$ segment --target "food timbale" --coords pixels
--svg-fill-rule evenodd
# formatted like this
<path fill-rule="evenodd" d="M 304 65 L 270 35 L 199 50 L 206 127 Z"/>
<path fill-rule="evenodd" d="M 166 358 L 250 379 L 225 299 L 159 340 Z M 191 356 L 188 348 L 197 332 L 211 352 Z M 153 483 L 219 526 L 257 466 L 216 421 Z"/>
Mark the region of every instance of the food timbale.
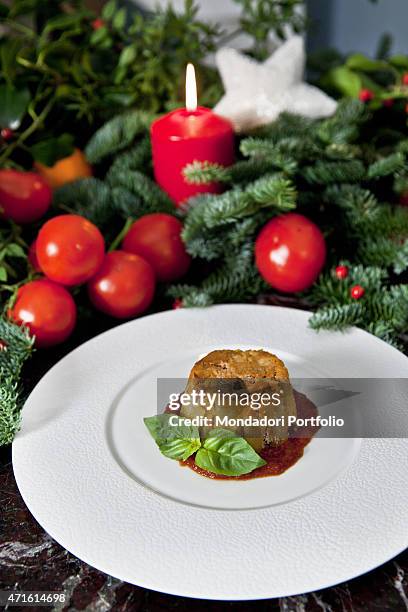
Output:
<path fill-rule="evenodd" d="M 211 424 L 200 427 L 200 438 L 205 439 L 213 428 L 221 427 L 232 430 L 236 435 L 244 438 L 257 452 L 267 447 L 277 447 L 288 439 L 288 416 L 296 416 L 296 404 L 287 369 L 283 362 L 276 356 L 264 350 L 215 350 L 196 362 L 190 373 L 185 392 L 193 398 L 199 396 L 200 402 L 192 401 L 181 406 L 180 415 L 189 418 L 200 416 L 210 420 Z M 253 425 L 262 421 L 266 423 Z"/>

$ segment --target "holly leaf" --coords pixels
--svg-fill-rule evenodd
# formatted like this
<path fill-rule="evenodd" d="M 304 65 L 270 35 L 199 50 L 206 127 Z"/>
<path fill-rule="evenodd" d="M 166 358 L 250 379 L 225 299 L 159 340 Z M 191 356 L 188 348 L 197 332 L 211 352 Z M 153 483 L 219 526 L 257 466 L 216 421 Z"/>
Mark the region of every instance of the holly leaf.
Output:
<path fill-rule="evenodd" d="M 31 98 L 29 90 L 25 88 L 20 90 L 17 90 L 8 85 L 0 85 L 0 125 L 2 128 L 7 127 L 13 130 L 18 129 L 25 114 Z"/>
<path fill-rule="evenodd" d="M 32 156 L 34 160 L 43 164 L 49 167 L 53 166 L 59 159 L 62 159 L 70 155 L 74 149 L 74 139 L 72 135 L 68 134 L 62 134 L 62 135 L 39 142 L 32 146 L 30 150 Z"/>

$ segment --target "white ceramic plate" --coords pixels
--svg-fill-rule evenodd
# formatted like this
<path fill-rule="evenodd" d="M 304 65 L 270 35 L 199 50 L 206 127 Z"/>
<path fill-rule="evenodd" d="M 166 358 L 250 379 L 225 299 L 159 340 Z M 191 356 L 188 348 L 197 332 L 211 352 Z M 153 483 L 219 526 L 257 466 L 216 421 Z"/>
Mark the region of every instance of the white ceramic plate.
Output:
<path fill-rule="evenodd" d="M 81 346 L 52 368 L 32 392 L 23 410 L 23 426 L 13 445 L 13 463 L 18 486 L 29 509 L 47 532 L 72 553 L 97 568 L 120 579 L 152 589 L 185 596 L 231 600 L 269 598 L 320 589 L 357 576 L 392 558 L 408 545 L 407 441 L 403 439 L 334 440 L 314 439 L 307 448 L 304 457 L 282 476 L 248 481 L 210 481 L 161 456 L 142 423 L 142 417 L 156 412 L 156 377 L 186 377 L 196 358 L 214 348 L 266 348 L 284 358 L 292 377 L 408 377 L 408 359 L 390 346 L 357 328 L 345 333 L 317 333 L 307 328 L 308 313 L 291 309 L 249 305 L 226 305 L 206 309 L 178 310 L 150 316 L 116 327 Z"/>

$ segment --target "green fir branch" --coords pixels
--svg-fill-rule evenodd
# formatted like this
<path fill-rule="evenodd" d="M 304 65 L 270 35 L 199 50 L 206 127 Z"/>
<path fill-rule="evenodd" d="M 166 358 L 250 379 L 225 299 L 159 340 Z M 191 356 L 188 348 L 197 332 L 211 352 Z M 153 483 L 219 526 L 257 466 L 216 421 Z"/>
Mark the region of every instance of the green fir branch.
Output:
<path fill-rule="evenodd" d="M 23 365 L 32 353 L 34 340 L 25 327 L 16 325 L 3 317 L 0 320 L 0 338 L 1 342 L 0 359 L 0 446 L 11 442 L 20 425 L 20 413 L 23 401 L 23 395 L 20 386 L 20 377 Z"/>
<path fill-rule="evenodd" d="M 111 191 L 109 185 L 99 179 L 91 177 L 66 184 L 55 191 L 53 201 L 53 206 L 63 212 L 72 212 L 84 216 L 101 228 L 112 220 L 114 214 Z"/>
<path fill-rule="evenodd" d="M 136 170 L 146 174 L 150 171 L 152 164 L 150 136 L 145 136 L 129 150 L 116 156 L 109 170 L 110 174 L 113 175 L 117 172 L 122 172 L 126 170 L 132 171 Z"/>
<path fill-rule="evenodd" d="M 363 321 L 364 311 L 363 306 L 357 302 L 352 304 L 348 304 L 328 306 L 322 307 L 310 317 L 309 322 L 310 327 L 315 330 L 328 329 L 339 331 L 343 330 L 348 327 L 354 325 L 358 325 Z"/>
<path fill-rule="evenodd" d="M 402 152 L 397 152 L 385 157 L 379 159 L 371 164 L 368 168 L 367 174 L 369 179 L 378 179 L 386 176 L 393 175 L 404 169 L 406 164 L 405 157 Z"/>
<path fill-rule="evenodd" d="M 155 116 L 145 111 L 135 110 L 118 116 L 103 125 L 91 138 L 86 147 L 85 152 L 88 160 L 93 164 L 99 163 L 107 157 L 111 157 L 116 153 L 125 149 L 132 144 L 135 138 L 140 135 L 147 132 Z"/>
<path fill-rule="evenodd" d="M 365 168 L 362 162 L 357 160 L 335 161 L 328 161 L 318 160 L 314 165 L 306 166 L 302 171 L 302 175 L 305 180 L 311 184 L 327 185 L 335 183 L 346 183 L 358 182 L 364 179 L 366 172 Z"/>
<path fill-rule="evenodd" d="M 138 171 L 124 171 L 116 171 L 108 174 L 107 179 L 111 187 L 122 187 L 135 196 L 141 199 L 144 203 L 146 212 L 165 212 L 174 213 L 174 204 L 167 195 L 152 179 Z"/>
<path fill-rule="evenodd" d="M 231 179 L 231 175 L 229 169 L 219 164 L 206 161 L 201 161 L 195 160 L 183 169 L 183 175 L 187 183 L 200 185 L 205 184 L 209 184 L 215 182 L 229 182 Z"/>

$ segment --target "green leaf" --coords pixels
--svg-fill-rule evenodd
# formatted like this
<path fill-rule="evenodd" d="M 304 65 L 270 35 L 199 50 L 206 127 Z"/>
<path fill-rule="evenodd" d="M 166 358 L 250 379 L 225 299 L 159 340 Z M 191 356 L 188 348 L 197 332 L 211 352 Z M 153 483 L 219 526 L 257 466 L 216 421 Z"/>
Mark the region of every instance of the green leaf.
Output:
<path fill-rule="evenodd" d="M 17 37 L 10 37 L 2 41 L 0 47 L 0 63 L 2 75 L 11 88 L 15 78 L 18 65 L 16 61 L 16 58 L 24 44 L 21 38 Z"/>
<path fill-rule="evenodd" d="M 7 271 L 5 267 L 1 266 L 0 267 L 0 281 L 3 282 L 7 281 Z"/>
<path fill-rule="evenodd" d="M 356 53 L 349 56 L 346 62 L 347 67 L 353 70 L 360 70 L 364 72 L 372 72 L 389 69 L 388 63 L 384 61 L 378 60 L 374 60 L 367 57 L 361 53 Z"/>
<path fill-rule="evenodd" d="M 102 13 L 102 18 L 107 21 L 111 20 L 115 13 L 117 9 L 117 5 L 116 0 L 109 0 L 105 5 L 103 8 Z"/>
<path fill-rule="evenodd" d="M 402 55 L 397 55 L 393 56 L 388 60 L 390 64 L 398 68 L 408 69 L 408 56 L 404 55 L 400 54 Z"/>
<path fill-rule="evenodd" d="M 126 20 L 126 11 L 123 7 L 122 9 L 118 10 L 114 16 L 112 20 L 112 24 L 114 28 L 118 30 L 122 30 L 124 27 Z"/>
<path fill-rule="evenodd" d="M 183 419 L 173 414 L 165 413 L 160 415 L 145 418 L 144 423 L 157 444 L 162 454 L 167 457 L 176 460 L 185 460 L 199 449 L 201 445 L 198 428 L 183 424 Z M 170 418 L 178 423 L 175 425 L 170 424 Z"/>
<path fill-rule="evenodd" d="M 135 59 L 137 54 L 136 50 L 134 46 L 126 46 L 122 51 L 119 58 L 119 62 L 118 63 L 119 67 L 126 67 L 134 62 Z"/>
<path fill-rule="evenodd" d="M 360 77 L 351 70 L 345 66 L 340 66 L 329 71 L 327 78 L 327 82 L 338 90 L 344 95 L 352 97 L 357 97 L 362 87 Z"/>
<path fill-rule="evenodd" d="M 87 11 L 75 11 L 68 14 L 61 14 L 54 17 L 48 20 L 46 25 L 43 31 L 43 34 L 48 34 L 56 30 L 67 30 L 76 26 L 86 17 L 90 17 L 90 13 Z"/>
<path fill-rule="evenodd" d="M 175 438 L 175 439 L 167 441 L 159 445 L 159 449 L 163 455 L 171 459 L 180 461 L 184 461 L 193 454 L 201 447 L 200 438 Z"/>
<path fill-rule="evenodd" d="M 34 160 L 39 162 L 51 168 L 59 159 L 62 159 L 70 155 L 74 149 L 74 138 L 69 134 L 63 134 L 58 137 L 52 138 L 39 142 L 32 146 L 30 150 Z"/>
<path fill-rule="evenodd" d="M 15 243 L 10 243 L 6 248 L 6 254 L 11 257 L 24 258 L 26 257 L 25 253 L 23 249 L 19 244 Z"/>
<path fill-rule="evenodd" d="M 29 91 L 26 89 L 17 90 L 7 85 L 0 85 L 0 127 L 8 127 L 14 130 L 20 128 L 21 122 L 31 98 Z"/>
<path fill-rule="evenodd" d="M 99 46 L 103 46 L 105 44 L 110 41 L 110 37 L 108 29 L 106 26 L 103 26 L 93 31 L 91 35 L 90 40 L 91 45 Z"/>
<path fill-rule="evenodd" d="M 243 438 L 234 436 L 229 430 L 219 429 L 206 439 L 202 447 L 198 451 L 195 458 L 195 462 L 197 466 L 205 470 L 218 474 L 230 476 L 238 476 L 252 472 L 253 470 L 266 464 L 266 462 L 259 456 L 248 442 Z"/>

